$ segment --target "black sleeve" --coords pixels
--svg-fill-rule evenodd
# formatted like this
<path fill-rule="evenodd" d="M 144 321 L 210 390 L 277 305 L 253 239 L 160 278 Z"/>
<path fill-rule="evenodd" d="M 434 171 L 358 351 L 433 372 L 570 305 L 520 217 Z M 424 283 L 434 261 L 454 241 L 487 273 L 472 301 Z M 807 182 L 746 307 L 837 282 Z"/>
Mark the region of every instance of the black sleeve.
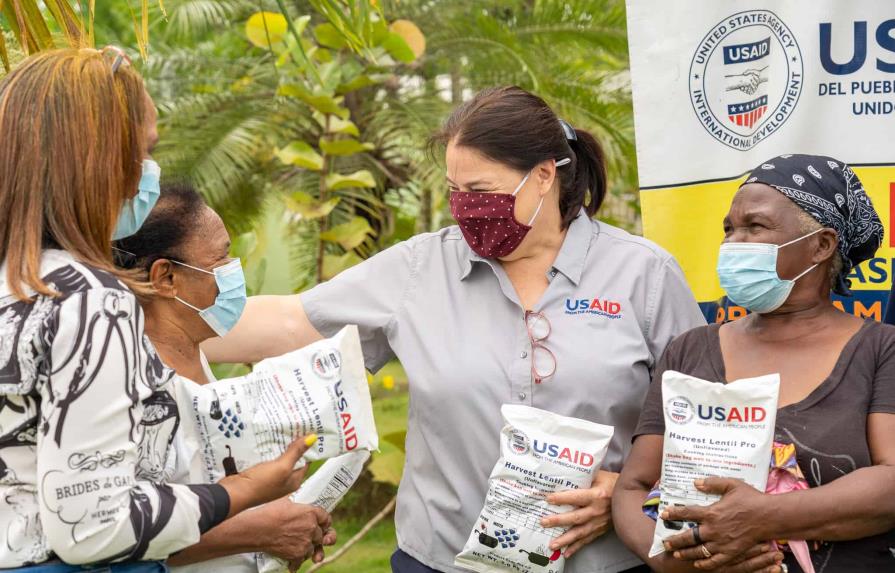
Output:
<path fill-rule="evenodd" d="M 229 495 L 225 488 L 218 484 L 206 484 L 204 485 L 188 485 L 189 489 L 198 497 L 201 510 L 199 525 L 200 530 L 203 534 L 224 521 L 229 513 L 230 507 L 230 500 Z"/>

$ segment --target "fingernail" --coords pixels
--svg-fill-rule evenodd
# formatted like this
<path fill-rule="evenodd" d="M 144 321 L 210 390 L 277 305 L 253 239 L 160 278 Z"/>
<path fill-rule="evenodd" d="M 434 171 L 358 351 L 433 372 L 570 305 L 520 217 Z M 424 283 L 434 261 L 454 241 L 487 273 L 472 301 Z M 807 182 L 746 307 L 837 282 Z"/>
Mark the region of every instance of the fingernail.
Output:
<path fill-rule="evenodd" d="M 671 551 L 672 548 L 670 543 L 668 542 L 664 542 L 663 544 L 666 551 Z"/>
<path fill-rule="evenodd" d="M 680 559 L 681 557 L 681 553 L 679 551 L 675 551 L 673 555 L 675 558 Z"/>
<path fill-rule="evenodd" d="M 700 479 L 693 480 L 696 487 L 701 487 L 704 485 L 705 481 L 705 480 L 700 478 Z"/>
<path fill-rule="evenodd" d="M 669 515 L 667 511 L 663 511 L 660 516 L 661 519 L 666 520 L 669 518 Z"/>
<path fill-rule="evenodd" d="M 778 552 L 775 557 L 775 560 L 779 563 L 781 563 L 784 559 L 784 554 L 780 552 Z"/>
<path fill-rule="evenodd" d="M 306 436 L 304 441 L 307 446 L 311 446 L 315 444 L 317 441 L 318 437 L 316 433 L 313 433 Z"/>
<path fill-rule="evenodd" d="M 555 542 L 551 542 L 549 546 L 550 550 L 556 550 L 558 546 L 557 545 Z"/>

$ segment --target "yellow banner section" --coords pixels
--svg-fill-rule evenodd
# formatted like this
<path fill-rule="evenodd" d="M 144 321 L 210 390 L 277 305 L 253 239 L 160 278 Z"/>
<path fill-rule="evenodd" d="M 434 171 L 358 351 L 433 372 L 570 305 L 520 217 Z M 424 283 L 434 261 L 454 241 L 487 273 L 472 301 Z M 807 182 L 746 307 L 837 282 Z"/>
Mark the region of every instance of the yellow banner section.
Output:
<path fill-rule="evenodd" d="M 641 191 L 644 235 L 670 251 L 680 263 L 697 300 L 701 302 L 718 301 L 723 295 L 715 271 L 719 246 L 723 239 L 722 221 L 728 210 L 733 196 L 745 177 L 739 179 L 645 190 Z M 890 291 L 892 263 L 895 252 L 891 235 L 891 198 L 895 191 L 895 166 L 880 167 L 854 167 L 886 228 L 885 239 L 875 258 L 863 264 L 851 274 L 853 291 Z M 881 292 L 875 299 L 885 300 Z"/>

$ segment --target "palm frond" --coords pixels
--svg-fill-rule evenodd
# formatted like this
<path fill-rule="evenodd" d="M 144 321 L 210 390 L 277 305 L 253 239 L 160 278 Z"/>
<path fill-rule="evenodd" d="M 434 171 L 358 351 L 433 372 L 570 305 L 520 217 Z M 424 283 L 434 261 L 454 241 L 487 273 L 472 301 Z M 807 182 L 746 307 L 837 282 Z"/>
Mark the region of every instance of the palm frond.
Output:
<path fill-rule="evenodd" d="M 257 3 L 249 0 L 170 0 L 166 3 L 167 11 L 167 25 L 165 29 L 166 38 L 176 39 L 179 43 L 189 42 L 191 38 L 201 37 L 214 30 L 226 27 L 233 22 L 237 22 L 253 10 L 257 10 Z"/>

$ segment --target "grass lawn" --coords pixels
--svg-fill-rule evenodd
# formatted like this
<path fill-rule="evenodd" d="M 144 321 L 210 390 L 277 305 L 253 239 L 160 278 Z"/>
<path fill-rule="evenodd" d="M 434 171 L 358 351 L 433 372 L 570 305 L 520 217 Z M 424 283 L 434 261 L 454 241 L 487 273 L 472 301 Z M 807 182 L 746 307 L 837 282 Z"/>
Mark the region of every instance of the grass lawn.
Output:
<path fill-rule="evenodd" d="M 391 573 L 389 560 L 396 547 L 395 529 L 393 521 L 390 516 L 381 522 L 365 536 L 363 540 L 355 545 L 345 554 L 336 561 L 320 569 L 328 573 Z M 340 539 L 336 547 L 329 550 L 327 554 L 331 554 L 340 546 L 362 528 L 366 521 L 365 519 L 347 518 L 338 521 L 337 526 Z M 310 564 L 305 564 L 300 571 L 306 571 L 310 568 Z"/>

